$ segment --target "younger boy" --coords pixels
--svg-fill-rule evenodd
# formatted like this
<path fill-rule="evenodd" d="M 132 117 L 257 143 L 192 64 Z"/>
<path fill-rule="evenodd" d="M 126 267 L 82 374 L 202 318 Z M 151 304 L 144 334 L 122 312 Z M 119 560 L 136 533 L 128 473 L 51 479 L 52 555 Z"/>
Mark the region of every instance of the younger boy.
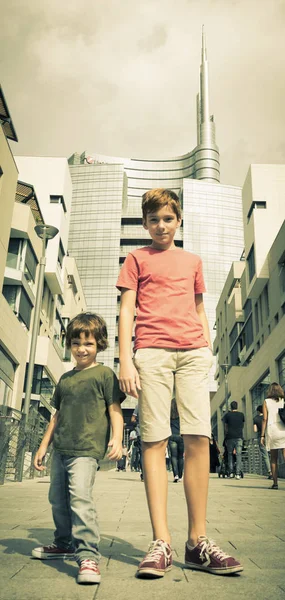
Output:
<path fill-rule="evenodd" d="M 209 329 L 203 303 L 204 284 L 201 258 L 175 246 L 174 241 L 175 232 L 181 223 L 181 211 L 179 199 L 173 191 L 164 189 L 154 189 L 144 194 L 142 201 L 143 225 L 152 238 L 152 245 L 131 252 L 127 257 L 118 279 L 117 286 L 121 291 L 121 304 L 119 322 L 120 378 L 121 390 L 139 399 L 139 410 L 143 455 L 143 467 L 146 493 L 153 532 L 153 540 L 146 555 L 138 567 L 137 577 L 161 577 L 172 567 L 172 553 L 167 522 L 167 475 L 165 465 L 165 450 L 170 434 L 170 409 L 174 386 L 185 450 L 184 483 L 189 525 L 185 553 L 186 566 L 222 575 L 242 571 L 240 563 L 217 547 L 206 535 L 206 511 L 209 469 L 210 409 L 208 375 L 212 362 L 212 356 Z M 135 307 L 137 316 L 136 320 L 134 350 L 134 364 L 131 355 L 131 342 Z"/>
<path fill-rule="evenodd" d="M 97 353 L 106 349 L 108 344 L 106 322 L 99 316 L 92 313 L 81 313 L 71 320 L 67 328 L 66 342 L 76 363 L 74 369 L 64 374 L 56 387 L 52 403 L 56 410 L 34 459 L 34 467 L 39 471 L 44 470 L 43 461 L 49 445 L 53 440 L 53 451 L 49 495 L 55 526 L 54 541 L 51 545 L 35 548 L 32 552 L 33 557 L 41 559 L 70 558 L 74 556 L 79 566 L 77 583 L 100 583 L 101 576 L 98 565 L 100 558 L 98 544 L 100 539 L 98 521 L 92 494 L 99 459 L 103 458 L 108 446 L 109 450 L 109 459 L 118 460 L 122 455 L 123 419 L 120 403 L 126 396 L 120 391 L 117 377 L 111 369 L 97 362 Z M 110 423 L 112 430 L 112 436 L 110 440 Z"/>

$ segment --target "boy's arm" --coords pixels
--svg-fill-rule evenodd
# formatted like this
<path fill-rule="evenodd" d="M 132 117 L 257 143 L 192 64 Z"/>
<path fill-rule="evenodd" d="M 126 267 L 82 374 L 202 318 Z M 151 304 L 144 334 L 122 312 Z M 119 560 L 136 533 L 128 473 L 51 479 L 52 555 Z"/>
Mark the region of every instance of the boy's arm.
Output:
<path fill-rule="evenodd" d="M 37 452 L 34 459 L 34 468 L 39 471 L 43 471 L 45 468 L 42 463 L 46 453 L 48 447 L 53 440 L 54 432 L 58 419 L 58 411 L 52 416 L 49 424 L 41 443 Z"/>
<path fill-rule="evenodd" d="M 121 295 L 121 300 L 118 331 L 119 339 L 119 350 L 120 370 L 119 375 L 120 389 L 124 392 L 138 399 L 138 389 L 141 390 L 139 377 L 138 373 L 133 363 L 131 351 L 132 334 L 133 328 L 136 294 L 134 290 L 123 288 Z"/>
<path fill-rule="evenodd" d="M 196 310 L 200 318 L 202 324 L 204 336 L 206 340 L 208 343 L 210 349 L 212 350 L 212 346 L 211 342 L 209 326 L 207 317 L 205 311 L 203 300 L 203 294 L 196 294 L 195 297 Z"/>
<path fill-rule="evenodd" d="M 112 430 L 112 437 L 108 444 L 108 448 L 110 448 L 110 452 L 108 454 L 108 458 L 111 460 L 119 460 L 122 456 L 122 450 L 123 428 L 123 416 L 120 404 L 115 402 L 108 406 L 108 410 L 110 418 Z"/>

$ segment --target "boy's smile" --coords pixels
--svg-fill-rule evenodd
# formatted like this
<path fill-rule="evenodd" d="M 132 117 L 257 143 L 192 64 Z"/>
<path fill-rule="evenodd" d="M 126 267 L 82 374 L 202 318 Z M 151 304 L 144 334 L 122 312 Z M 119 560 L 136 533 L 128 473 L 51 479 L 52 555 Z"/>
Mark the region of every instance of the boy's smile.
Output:
<path fill-rule="evenodd" d="M 144 228 L 148 230 L 153 241 L 150 247 L 161 250 L 166 250 L 175 246 L 174 242 L 174 238 L 177 228 L 181 225 L 181 220 L 177 218 L 175 213 L 170 206 L 166 205 L 156 212 L 148 213 L 146 219 L 143 223 Z"/>
<path fill-rule="evenodd" d="M 79 370 L 85 369 L 96 365 L 97 345 L 96 339 L 90 333 L 88 337 L 82 332 L 78 338 L 73 338 L 71 342 L 71 349 L 72 355 L 76 362 L 76 369 Z"/>

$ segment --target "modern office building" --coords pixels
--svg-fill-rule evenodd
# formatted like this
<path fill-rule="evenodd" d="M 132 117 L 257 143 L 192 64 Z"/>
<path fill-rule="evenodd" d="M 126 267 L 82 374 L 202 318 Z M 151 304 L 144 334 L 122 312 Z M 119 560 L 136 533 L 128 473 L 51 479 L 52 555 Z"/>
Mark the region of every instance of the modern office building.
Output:
<path fill-rule="evenodd" d="M 1 261 L 0 328 L 0 412 L 11 412 L 19 418 L 24 396 L 26 369 L 30 354 L 30 342 L 34 324 L 34 310 L 39 274 L 39 265 L 42 254 L 42 241 L 37 235 L 34 229 L 36 225 L 45 224 L 56 226 L 59 231 L 56 237 L 47 244 L 44 285 L 33 377 L 31 401 L 47 418 L 51 412 L 50 401 L 54 387 L 62 373 L 70 366 L 70 357 L 65 345 L 65 333 L 67 322 L 76 312 L 80 312 L 86 308 L 85 299 L 74 258 L 67 256 L 67 244 L 71 198 L 71 179 L 66 159 L 14 157 L 1 137 L 1 207 L 5 205 L 5 210 L 1 211 Z M 0 127 L 0 136 L 6 132 Z"/>
<path fill-rule="evenodd" d="M 214 350 L 218 358 L 218 365 L 216 375 L 219 387 L 212 401 L 212 426 L 221 444 L 224 436 L 222 417 L 231 400 L 236 400 L 246 417 L 244 436 L 247 440 L 253 437 L 253 418 L 256 414 L 256 407 L 261 404 L 266 396 L 266 391 L 270 382 L 277 381 L 284 387 L 285 383 L 285 205 L 285 165 L 251 165 L 243 187 L 243 218 L 245 245 L 244 261 L 233 262 L 219 300 L 216 312 L 216 335 Z"/>
<path fill-rule="evenodd" d="M 86 298 L 88 309 L 100 312 L 106 317 L 109 331 L 110 347 L 101 358 L 111 367 L 116 367 L 118 360 L 118 349 L 116 327 L 119 297 L 115 287 L 118 271 L 126 256 L 131 250 L 150 243 L 150 238 L 142 227 L 141 210 L 141 197 L 146 190 L 159 187 L 170 188 L 180 195 L 183 206 L 183 223 L 176 236 L 176 244 L 200 255 L 204 262 L 204 272 L 208 293 L 204 296 L 209 315 L 210 327 L 213 331 L 215 320 L 215 308 L 227 273 L 232 261 L 240 258 L 244 247 L 242 225 L 241 188 L 220 185 L 219 151 L 216 144 L 214 119 L 209 110 L 208 66 L 204 32 L 202 42 L 202 57 L 200 71 L 200 91 L 197 102 L 197 145 L 191 152 L 175 158 L 146 160 L 109 157 L 92 153 L 73 154 L 69 160 L 73 189 L 70 230 L 68 247 L 70 252 L 76 259 Z M 134 401 L 129 399 L 123 404 L 133 406 Z M 211 391 L 217 388 L 212 376 Z"/>

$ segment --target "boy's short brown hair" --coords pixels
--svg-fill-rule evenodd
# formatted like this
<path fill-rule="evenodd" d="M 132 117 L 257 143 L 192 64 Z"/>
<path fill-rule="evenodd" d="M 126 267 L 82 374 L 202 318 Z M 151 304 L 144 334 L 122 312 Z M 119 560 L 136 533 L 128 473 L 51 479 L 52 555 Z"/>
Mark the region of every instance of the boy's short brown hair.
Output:
<path fill-rule="evenodd" d="M 70 348 L 72 340 L 76 338 L 79 338 L 81 333 L 84 333 L 87 338 L 91 335 L 93 335 L 97 343 L 97 352 L 104 351 L 108 346 L 108 339 L 107 328 L 105 320 L 100 316 L 94 313 L 88 312 L 84 312 L 75 316 L 69 323 L 67 327 L 66 336 L 66 343 L 68 348 Z"/>
<path fill-rule="evenodd" d="M 147 214 L 156 212 L 165 206 L 169 206 L 173 211 L 176 215 L 178 220 L 181 220 L 181 206 L 179 198 L 176 193 L 169 189 L 160 188 L 156 188 L 148 191 L 142 195 L 142 210 L 143 220 L 146 221 Z"/>

